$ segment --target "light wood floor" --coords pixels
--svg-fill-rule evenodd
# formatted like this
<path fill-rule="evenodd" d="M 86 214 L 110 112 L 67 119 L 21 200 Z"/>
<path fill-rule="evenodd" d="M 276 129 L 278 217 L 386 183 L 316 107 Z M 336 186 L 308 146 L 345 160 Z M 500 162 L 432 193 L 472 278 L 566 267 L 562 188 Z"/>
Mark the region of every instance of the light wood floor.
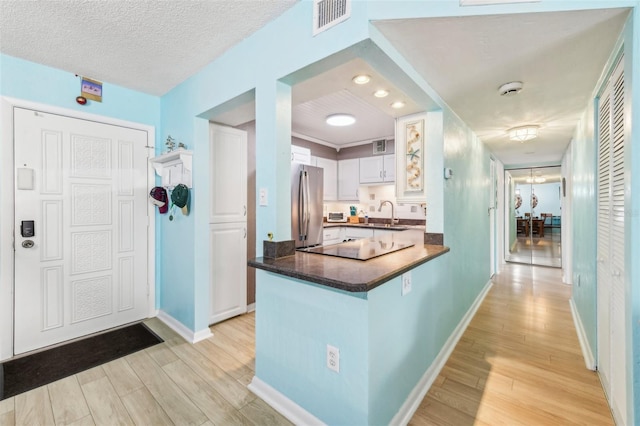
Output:
<path fill-rule="evenodd" d="M 596 373 L 586 369 L 568 304 L 572 288 L 562 283 L 559 269 L 510 264 L 495 278 L 493 286 L 438 377 L 411 421 L 410 425 L 496 425 L 500 424 L 553 425 L 566 424 L 609 425 L 613 422 L 603 391 Z"/>
<path fill-rule="evenodd" d="M 530 237 L 518 236 L 515 244 L 511 251 L 507 254 L 507 260 L 511 262 L 526 263 L 541 266 L 562 267 L 562 250 L 560 229 L 555 229 L 553 233 L 550 228 L 542 238 L 535 236 Z"/>
<path fill-rule="evenodd" d="M 494 281 L 494 285 L 443 369 L 412 419 L 410 425 L 552 425 L 565 424 L 604 425 L 613 424 L 597 375 L 585 368 L 569 308 L 570 287 L 561 283 L 561 270 L 510 264 Z M 194 345 L 188 344 L 155 318 L 147 323 L 164 339 L 165 343 L 37 389 L 0 402 L 0 425 L 64 425 L 162 424 L 227 425 L 282 425 L 290 423 L 245 388 L 254 374 L 254 314 L 249 314 L 213 326 L 214 337 Z"/>
<path fill-rule="evenodd" d="M 212 329 L 215 336 L 192 346 L 155 318 L 145 322 L 166 341 L 150 348 L 0 402 L 0 425 L 181 425 L 291 425 L 288 421 L 245 388 L 254 375 L 255 355 L 254 313 L 215 325 Z"/>

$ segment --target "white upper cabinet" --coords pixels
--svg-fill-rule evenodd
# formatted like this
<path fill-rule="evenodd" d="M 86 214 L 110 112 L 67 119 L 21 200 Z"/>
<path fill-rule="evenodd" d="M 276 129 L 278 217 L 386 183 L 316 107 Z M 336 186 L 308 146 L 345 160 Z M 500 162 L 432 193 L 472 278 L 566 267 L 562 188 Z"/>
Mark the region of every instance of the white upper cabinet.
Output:
<path fill-rule="evenodd" d="M 381 155 L 370 157 L 364 157 L 359 159 L 360 163 L 359 182 L 364 184 L 369 183 L 374 183 L 395 182 L 395 155 L 391 154 L 389 155 Z"/>
<path fill-rule="evenodd" d="M 359 190 L 359 158 L 354 159 L 338 160 L 338 200 L 348 200 L 350 201 L 359 199 L 358 188 Z"/>
<path fill-rule="evenodd" d="M 316 157 L 316 161 L 315 164 L 323 169 L 324 196 L 323 201 L 334 201 L 338 199 L 337 185 L 338 179 L 338 168 L 336 160 L 329 159 L 320 157 Z"/>
<path fill-rule="evenodd" d="M 311 160 L 311 149 L 293 145 L 291 145 L 291 159 L 292 163 L 299 163 L 308 165 L 312 165 Z"/>

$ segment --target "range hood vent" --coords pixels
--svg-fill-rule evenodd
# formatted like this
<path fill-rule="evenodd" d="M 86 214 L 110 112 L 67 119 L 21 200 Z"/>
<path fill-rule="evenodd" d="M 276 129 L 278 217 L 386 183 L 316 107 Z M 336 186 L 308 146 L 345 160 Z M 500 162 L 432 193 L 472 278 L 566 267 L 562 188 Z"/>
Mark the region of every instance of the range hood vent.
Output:
<path fill-rule="evenodd" d="M 314 36 L 321 32 L 322 32 L 349 18 L 351 14 L 351 0 L 314 0 L 313 29 L 313 34 Z"/>

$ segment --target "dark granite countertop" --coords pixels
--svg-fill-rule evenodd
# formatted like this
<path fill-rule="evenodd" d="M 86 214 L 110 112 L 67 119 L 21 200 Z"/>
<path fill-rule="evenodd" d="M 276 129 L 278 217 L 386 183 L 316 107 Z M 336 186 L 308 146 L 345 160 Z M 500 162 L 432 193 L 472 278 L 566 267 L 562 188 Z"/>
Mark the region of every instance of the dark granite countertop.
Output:
<path fill-rule="evenodd" d="M 403 231 L 398 231 L 404 238 L 412 238 L 416 245 L 367 260 L 359 260 L 342 258 L 314 253 L 296 252 L 294 255 L 275 259 L 261 257 L 249 260 L 249 266 L 291 277 L 350 292 L 366 292 L 416 267 L 449 251 L 449 248 L 441 245 L 432 245 L 424 244 L 424 231 L 411 229 Z"/>

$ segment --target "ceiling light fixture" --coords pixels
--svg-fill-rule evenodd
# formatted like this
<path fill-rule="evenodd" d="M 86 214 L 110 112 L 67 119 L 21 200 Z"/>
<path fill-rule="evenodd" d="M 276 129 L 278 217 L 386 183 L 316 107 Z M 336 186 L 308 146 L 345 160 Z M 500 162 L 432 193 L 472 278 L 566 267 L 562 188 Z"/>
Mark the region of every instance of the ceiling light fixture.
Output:
<path fill-rule="evenodd" d="M 388 91 L 384 89 L 381 89 L 374 92 L 373 95 L 378 98 L 383 98 L 389 95 L 389 91 Z"/>
<path fill-rule="evenodd" d="M 512 82 L 506 83 L 499 87 L 498 92 L 501 96 L 511 96 L 516 94 L 520 92 L 523 88 L 523 83 L 518 81 L 514 81 L 516 82 Z"/>
<path fill-rule="evenodd" d="M 352 80 L 355 84 L 364 85 L 362 84 L 367 84 L 371 79 L 370 75 L 362 74 L 361 75 L 356 75 Z"/>
<path fill-rule="evenodd" d="M 509 134 L 510 140 L 523 142 L 529 140 L 536 138 L 538 135 L 538 130 L 539 126 L 535 125 L 525 125 L 527 126 L 522 126 L 509 129 Z"/>
<path fill-rule="evenodd" d="M 527 183 L 542 183 L 546 182 L 546 178 L 538 176 L 534 177 L 535 178 L 528 177 L 526 180 Z"/>
<path fill-rule="evenodd" d="M 356 120 L 354 116 L 350 114 L 340 113 L 332 114 L 326 117 L 326 124 L 333 126 L 347 126 L 353 124 Z"/>
<path fill-rule="evenodd" d="M 405 102 L 401 101 L 394 101 L 390 106 L 395 109 L 399 109 L 404 107 L 405 106 Z"/>

